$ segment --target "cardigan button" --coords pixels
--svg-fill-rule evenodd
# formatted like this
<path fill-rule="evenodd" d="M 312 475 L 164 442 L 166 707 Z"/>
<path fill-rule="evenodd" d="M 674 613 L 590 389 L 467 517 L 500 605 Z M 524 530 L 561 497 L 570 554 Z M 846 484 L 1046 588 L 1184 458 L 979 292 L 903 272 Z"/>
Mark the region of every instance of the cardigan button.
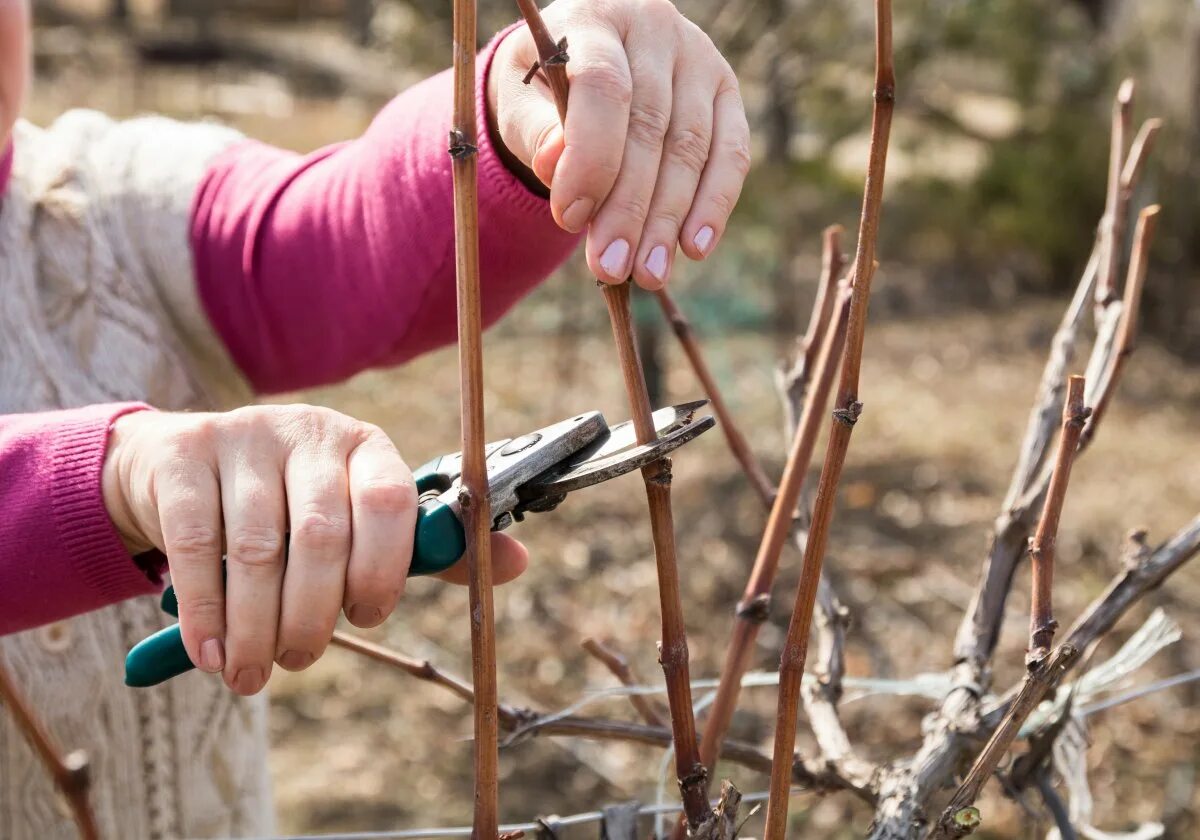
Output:
<path fill-rule="evenodd" d="M 68 649 L 72 642 L 72 630 L 69 622 L 55 622 L 44 626 L 37 631 L 40 644 L 47 651 L 53 653 L 61 653 Z"/>

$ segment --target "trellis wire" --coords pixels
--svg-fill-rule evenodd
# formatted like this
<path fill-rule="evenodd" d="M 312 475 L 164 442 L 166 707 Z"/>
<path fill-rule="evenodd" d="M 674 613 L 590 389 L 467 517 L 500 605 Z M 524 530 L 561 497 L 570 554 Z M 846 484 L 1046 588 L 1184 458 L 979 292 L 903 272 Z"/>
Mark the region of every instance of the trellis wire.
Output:
<path fill-rule="evenodd" d="M 467 826 L 413 829 L 394 831 L 372 831 L 351 833 L 288 835 L 256 839 L 261 840 L 419 840 L 426 838 L 471 837 L 473 827 Z M 603 811 L 591 811 L 565 817 L 546 818 L 547 822 L 556 827 L 568 827 L 600 822 L 604 819 Z M 677 804 L 645 805 L 638 809 L 637 816 L 656 816 L 662 814 L 680 813 L 682 806 Z M 500 825 L 501 832 L 536 832 L 543 828 L 543 824 L 535 822 Z M 742 796 L 742 802 L 751 804 L 767 801 L 768 791 L 760 791 Z M 793 793 L 803 792 L 800 788 L 793 788 Z M 715 806 L 718 800 L 714 799 L 711 803 Z"/>

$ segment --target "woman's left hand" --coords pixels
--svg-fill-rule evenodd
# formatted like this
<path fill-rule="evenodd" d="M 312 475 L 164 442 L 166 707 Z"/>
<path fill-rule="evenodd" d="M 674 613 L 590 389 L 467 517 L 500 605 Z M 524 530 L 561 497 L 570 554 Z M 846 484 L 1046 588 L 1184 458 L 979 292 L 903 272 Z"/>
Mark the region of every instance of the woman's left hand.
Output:
<path fill-rule="evenodd" d="M 610 283 L 624 282 L 630 275 L 643 287 L 654 291 L 667 283 L 677 245 L 693 260 L 707 258 L 722 235 L 750 166 L 748 126 L 735 74 L 705 33 L 679 13 L 669 0 L 557 0 L 543 11 L 553 37 L 568 37 L 569 108 L 564 132 L 548 85 L 539 77 L 526 86 L 522 80 L 538 56 L 527 28 L 516 29 L 498 48 L 488 80 L 488 100 L 493 129 L 511 153 L 551 189 L 551 208 L 558 225 L 575 233 L 589 226 L 586 256 L 594 275 Z"/>

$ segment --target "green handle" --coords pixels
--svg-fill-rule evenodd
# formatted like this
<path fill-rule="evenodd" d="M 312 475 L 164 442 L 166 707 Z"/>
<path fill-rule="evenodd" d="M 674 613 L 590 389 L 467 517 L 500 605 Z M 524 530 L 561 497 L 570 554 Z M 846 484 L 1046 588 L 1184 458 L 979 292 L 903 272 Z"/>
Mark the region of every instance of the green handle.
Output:
<path fill-rule="evenodd" d="M 414 543 L 413 556 L 408 575 L 415 576 L 432 574 L 443 571 L 456 563 L 465 550 L 465 535 L 460 521 L 452 508 L 434 497 L 419 504 Z M 179 625 L 174 624 L 137 643 L 128 653 L 125 663 L 125 684 L 134 687 L 146 687 L 156 685 L 195 668 L 185 649 Z M 447 488 L 436 470 L 439 459 L 434 459 L 415 473 L 418 491 L 423 494 L 443 491 Z M 164 611 L 177 617 L 178 609 L 173 587 L 168 587 L 163 595 L 161 604 Z"/>

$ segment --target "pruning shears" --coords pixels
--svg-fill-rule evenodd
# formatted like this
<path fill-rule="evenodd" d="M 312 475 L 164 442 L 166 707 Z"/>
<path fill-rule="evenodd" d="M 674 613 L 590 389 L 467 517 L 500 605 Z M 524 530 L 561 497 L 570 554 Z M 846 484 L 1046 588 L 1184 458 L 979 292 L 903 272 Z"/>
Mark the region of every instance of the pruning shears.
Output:
<path fill-rule="evenodd" d="M 493 517 L 492 531 L 501 531 L 531 512 L 547 512 L 557 507 L 569 493 L 612 479 L 655 462 L 716 425 L 712 416 L 694 417 L 708 401 L 700 400 L 661 409 L 653 414 L 657 439 L 639 446 L 631 421 L 610 428 L 600 411 L 587 412 L 520 437 L 495 441 L 486 447 L 490 507 Z M 461 453 L 436 457 L 414 472 L 419 498 L 417 521 L 409 577 L 443 572 L 459 560 L 465 550 L 465 535 L 460 516 Z M 140 642 L 131 649 L 125 661 L 125 683 L 136 688 L 156 685 L 195 667 L 184 648 L 179 625 L 175 623 Z M 178 608 L 173 587 L 168 587 L 162 597 L 162 610 L 178 618 Z"/>

